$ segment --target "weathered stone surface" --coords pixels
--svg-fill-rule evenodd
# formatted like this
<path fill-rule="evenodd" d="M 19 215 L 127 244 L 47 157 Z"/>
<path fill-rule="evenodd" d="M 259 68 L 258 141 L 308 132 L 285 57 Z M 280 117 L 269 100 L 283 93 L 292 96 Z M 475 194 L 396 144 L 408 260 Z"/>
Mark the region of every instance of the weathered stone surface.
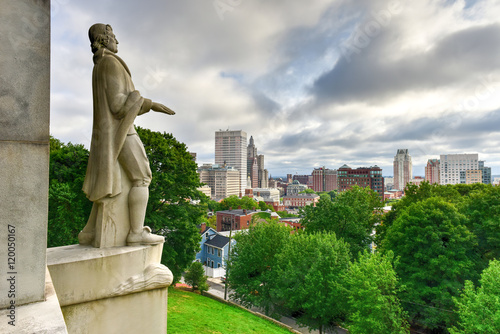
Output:
<path fill-rule="evenodd" d="M 34 141 L 46 143 L 49 135 L 50 73 L 50 1 L 32 1 L 22 0 L 18 1 L 0 0 L 0 45 L 2 45 L 2 51 L 0 55 L 0 93 L 0 141 Z"/>
<path fill-rule="evenodd" d="M 0 44 L 2 48 L 0 55 L 0 130 L 0 182 L 2 189 L 0 193 L 0 236 L 7 236 L 9 230 L 14 231 L 8 242 L 7 237 L 0 240 L 0 274 L 0 291 L 7 291 L 7 277 L 3 275 L 15 276 L 15 297 L 9 297 L 3 293 L 0 297 L 0 310 L 13 301 L 18 305 L 44 300 L 45 276 L 45 256 L 47 225 L 49 143 L 50 59 L 50 1 L 34 1 L 22 0 L 18 1 L 0 0 Z"/>
<path fill-rule="evenodd" d="M 137 246 L 102 248 L 78 245 L 51 248 L 47 250 L 47 261 L 69 333 L 135 333 L 162 334 L 166 333 L 167 313 L 167 290 L 173 279 L 172 274 L 169 269 L 160 264 L 161 255 L 163 244 L 148 246 Z"/>
<path fill-rule="evenodd" d="M 15 326 L 9 325 L 10 318 L 8 318 L 10 310 L 6 309 L 0 310 L 0 333 L 33 334 L 33 333 L 42 334 L 68 334 L 63 316 L 52 282 L 49 271 L 46 268 L 45 301 L 19 306 L 15 309 L 16 315 Z"/>
<path fill-rule="evenodd" d="M 146 268 L 151 265 L 155 265 L 160 263 L 163 244 L 149 246 L 138 246 L 103 248 L 96 248 L 89 246 L 75 245 L 51 248 L 47 249 L 47 262 L 61 306 L 71 305 L 105 298 L 116 294 L 117 289 L 125 284 L 131 277 L 144 275 Z M 154 287 L 166 286 L 171 285 L 171 278 Z M 131 291 L 124 291 L 125 294 Z"/>
<path fill-rule="evenodd" d="M 160 289 L 150 290 L 118 297 L 104 299 L 63 307 L 63 314 L 68 328 L 68 332 L 72 334 L 87 334 L 132 333 L 163 334 L 167 333 L 167 304 L 168 288 L 162 288 Z"/>
<path fill-rule="evenodd" d="M 1 275 L 14 271 L 16 279 L 16 303 L 22 304 L 44 300 L 44 296 L 46 256 L 47 215 L 49 146 L 28 143 L 0 142 L 0 183 L 2 187 L 0 194 L 0 225 L 2 238 L 0 245 Z M 7 306 L 10 300 L 3 293 L 0 297 L 0 308 Z M 6 277 L 2 276 L 0 280 L 0 291 L 6 291 L 7 285 Z M 8 233 L 9 226 L 13 229 L 14 233 Z M 11 267 L 8 263 L 13 263 Z"/>

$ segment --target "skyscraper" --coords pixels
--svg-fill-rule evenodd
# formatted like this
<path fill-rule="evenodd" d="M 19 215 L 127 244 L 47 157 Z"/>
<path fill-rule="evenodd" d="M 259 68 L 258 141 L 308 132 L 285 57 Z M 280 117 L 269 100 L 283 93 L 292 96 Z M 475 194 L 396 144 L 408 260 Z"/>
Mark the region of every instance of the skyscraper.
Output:
<path fill-rule="evenodd" d="M 411 157 L 408 152 L 408 149 L 398 149 L 396 156 L 394 158 L 394 189 L 403 190 L 405 189 L 407 183 L 411 182 L 413 177 L 412 172 L 412 161 Z"/>
<path fill-rule="evenodd" d="M 225 164 L 238 170 L 239 171 L 240 179 L 239 191 L 242 196 L 245 192 L 247 180 L 247 152 L 246 148 L 247 144 L 247 136 L 246 132 L 239 130 L 232 131 L 228 130 L 220 130 L 215 132 L 215 163 L 221 165 Z"/>
<path fill-rule="evenodd" d="M 474 154 L 456 154 L 440 155 L 440 184 L 444 185 L 449 184 L 456 184 L 460 183 L 460 175 L 462 171 L 473 170 L 479 170 L 478 153 Z"/>
<path fill-rule="evenodd" d="M 247 174 L 250 178 L 250 188 L 258 188 L 258 170 L 257 153 L 257 149 L 254 143 L 254 141 L 253 136 L 251 136 L 249 141 L 249 145 L 247 147 Z"/>
<path fill-rule="evenodd" d="M 425 168 L 425 180 L 431 184 L 440 184 L 440 171 L 439 173 L 440 160 L 438 159 L 428 159 L 427 165 Z"/>

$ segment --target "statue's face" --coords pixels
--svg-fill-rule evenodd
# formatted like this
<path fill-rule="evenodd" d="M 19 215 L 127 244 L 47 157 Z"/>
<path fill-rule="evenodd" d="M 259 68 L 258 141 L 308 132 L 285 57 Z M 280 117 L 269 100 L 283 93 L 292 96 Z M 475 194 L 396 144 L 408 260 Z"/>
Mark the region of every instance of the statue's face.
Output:
<path fill-rule="evenodd" d="M 119 43 L 116 38 L 111 28 L 109 27 L 108 26 L 106 34 L 109 38 L 108 37 L 108 42 L 106 46 L 105 47 L 110 51 L 114 53 L 117 53 L 117 46 Z"/>

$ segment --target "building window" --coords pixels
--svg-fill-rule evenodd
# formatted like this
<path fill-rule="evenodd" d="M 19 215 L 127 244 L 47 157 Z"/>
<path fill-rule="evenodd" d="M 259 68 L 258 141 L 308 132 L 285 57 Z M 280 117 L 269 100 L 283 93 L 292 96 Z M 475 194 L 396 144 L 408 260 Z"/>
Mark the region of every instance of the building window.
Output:
<path fill-rule="evenodd" d="M 221 251 L 222 250 L 218 249 L 218 257 L 221 257 Z"/>

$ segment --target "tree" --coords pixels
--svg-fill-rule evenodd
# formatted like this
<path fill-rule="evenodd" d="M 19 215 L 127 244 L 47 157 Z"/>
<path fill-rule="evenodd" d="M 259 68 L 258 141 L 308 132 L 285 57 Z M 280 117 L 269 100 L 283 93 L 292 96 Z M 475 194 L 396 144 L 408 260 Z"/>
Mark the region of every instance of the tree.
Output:
<path fill-rule="evenodd" d="M 481 334 L 500 333 L 500 262 L 497 260 L 493 260 L 481 275 L 480 286 L 476 289 L 472 281 L 466 281 L 464 289 L 459 297 L 454 297 L 453 300 L 458 310 L 459 319 L 457 327 L 455 326 L 449 329 L 451 334 L 467 334 L 472 333 Z"/>
<path fill-rule="evenodd" d="M 192 287 L 192 291 L 199 290 L 203 295 L 203 292 L 208 290 L 209 286 L 207 282 L 207 277 L 205 274 L 203 266 L 200 262 L 194 261 L 189 267 L 184 276 L 185 282 Z"/>
<path fill-rule="evenodd" d="M 202 205 L 191 204 L 190 200 L 206 200 L 202 193 L 196 189 L 201 186 L 197 172 L 197 166 L 184 144 L 177 141 L 171 134 L 155 132 L 147 129 L 136 127 L 138 133 L 144 145 L 150 164 L 152 172 L 152 181 L 149 187 L 150 195 L 146 215 L 145 224 L 151 227 L 154 232 L 163 235 L 165 239 L 162 256 L 162 262 L 173 272 L 175 282 L 179 280 L 183 271 L 192 263 L 199 248 L 200 234 L 197 225 L 201 223 L 206 212 Z"/>
<path fill-rule="evenodd" d="M 276 261 L 276 255 L 289 240 L 291 229 L 275 222 L 252 224 L 247 231 L 235 235 L 236 243 L 232 249 L 228 262 L 228 283 L 230 287 L 234 292 L 232 298 L 240 301 L 243 305 L 261 307 L 268 314 L 275 312 L 275 304 L 270 292 L 272 285 L 272 274 L 271 270 L 275 267 Z"/>
<path fill-rule="evenodd" d="M 388 333 L 397 334 L 402 334 L 409 333 L 409 326 L 406 320 L 406 315 L 401 306 L 397 294 L 399 287 L 398 279 L 392 264 L 394 257 L 393 253 L 389 251 L 386 256 L 379 253 L 370 253 L 366 251 L 358 257 L 360 258 L 351 264 L 346 276 L 346 283 L 348 299 L 349 313 L 348 320 L 346 323 L 351 334 L 384 334 Z"/>
<path fill-rule="evenodd" d="M 91 210 L 92 204 L 86 197 L 82 190 L 82 186 L 85 175 L 89 152 L 83 145 L 70 143 L 66 144 L 57 139 L 50 137 L 49 191 L 48 233 L 47 247 L 54 247 L 74 244 L 78 244 L 78 234 L 85 225 Z"/>
<path fill-rule="evenodd" d="M 500 259 L 500 188 L 491 186 L 482 185 L 482 187 L 475 187 L 470 191 L 464 201 L 461 212 L 468 217 L 467 227 L 476 235 L 478 242 L 478 246 L 476 250 L 477 257 L 476 261 L 477 267 L 477 272 L 481 272 L 487 267 L 490 260 L 495 259 Z"/>
<path fill-rule="evenodd" d="M 375 225 L 379 223 L 382 209 L 382 203 L 377 193 L 368 188 L 361 188 L 356 186 L 351 189 L 340 194 L 332 200 L 322 197 L 319 201 L 316 207 L 310 206 L 306 206 L 303 210 L 304 217 L 301 222 L 307 233 L 311 233 L 323 231 L 334 232 L 338 238 L 343 238 L 349 245 L 352 254 L 355 258 L 360 251 L 370 248 L 373 239 L 372 235 Z"/>
<path fill-rule="evenodd" d="M 466 217 L 459 212 L 454 205 L 446 202 L 443 198 L 433 197 L 412 204 L 402 211 L 388 230 L 385 238 L 379 248 L 383 252 L 393 251 L 395 255 L 400 258 L 396 271 L 406 289 L 399 294 L 412 321 L 421 325 L 442 333 L 455 319 L 452 309 L 452 299 L 463 286 L 465 279 L 469 278 L 475 274 L 472 270 L 474 264 L 471 258 L 471 250 L 476 246 L 475 237 L 465 226 Z"/>
<path fill-rule="evenodd" d="M 345 319 L 345 311 L 343 281 L 344 274 L 348 267 L 350 257 L 348 245 L 342 240 L 336 238 L 335 233 L 319 233 L 309 234 L 299 233 L 291 236 L 288 241 L 277 254 L 276 266 L 271 267 L 272 283 L 271 296 L 280 309 L 294 314 L 298 323 L 306 326 L 310 329 L 319 329 L 321 334 L 325 326 L 334 326 Z"/>

